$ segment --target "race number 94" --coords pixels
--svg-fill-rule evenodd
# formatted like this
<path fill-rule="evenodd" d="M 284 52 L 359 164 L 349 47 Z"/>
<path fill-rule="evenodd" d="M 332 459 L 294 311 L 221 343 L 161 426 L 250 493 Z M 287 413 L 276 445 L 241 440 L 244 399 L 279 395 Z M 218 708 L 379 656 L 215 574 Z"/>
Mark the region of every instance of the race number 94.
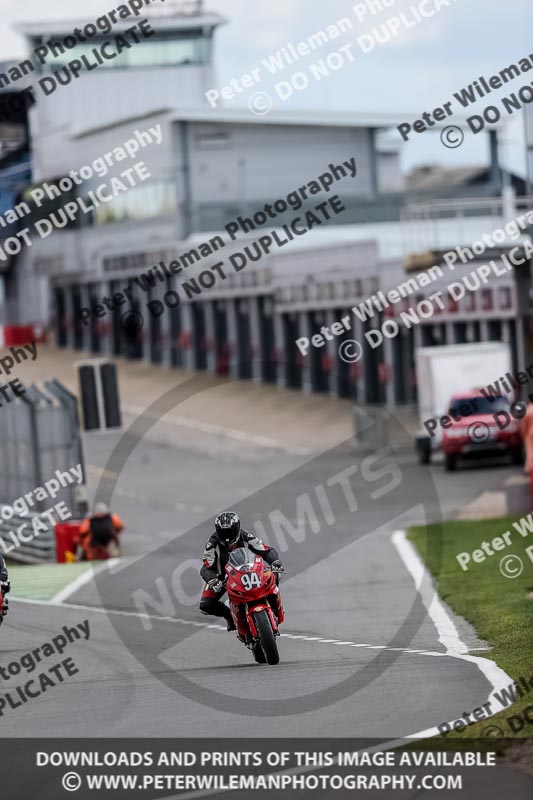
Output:
<path fill-rule="evenodd" d="M 246 573 L 242 575 L 241 580 L 243 587 L 248 591 L 254 588 L 260 588 L 261 584 L 258 574 L 253 572 L 251 573 Z"/>

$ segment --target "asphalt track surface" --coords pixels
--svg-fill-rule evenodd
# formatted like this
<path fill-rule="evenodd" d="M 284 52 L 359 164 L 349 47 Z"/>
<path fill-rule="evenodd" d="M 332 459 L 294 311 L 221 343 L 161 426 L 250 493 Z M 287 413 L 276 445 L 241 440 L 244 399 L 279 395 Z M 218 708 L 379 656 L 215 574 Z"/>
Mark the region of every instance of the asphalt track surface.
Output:
<path fill-rule="evenodd" d="M 72 643 L 64 655 L 72 657 L 79 673 L 2 717 L 2 735 L 20 737 L 84 736 L 257 737 L 345 736 L 395 738 L 409 735 L 456 717 L 486 701 L 492 687 L 476 665 L 448 655 L 415 590 L 414 583 L 391 540 L 392 531 L 429 518 L 437 520 L 442 507 L 447 518 L 482 491 L 499 486 L 516 468 L 493 464 L 449 475 L 436 465 L 431 471 L 438 493 L 410 452 L 383 456 L 401 473 L 401 486 L 376 497 L 376 490 L 390 484 L 392 472 L 375 474 L 378 467 L 344 443 L 324 454 L 310 456 L 247 445 L 224 447 L 207 435 L 196 435 L 193 445 L 143 439 L 133 450 L 116 481 L 112 471 L 107 475 L 114 485 L 113 507 L 128 523 L 123 561 L 76 591 L 60 606 L 13 601 L 11 613 L 1 631 L 3 662 L 14 660 L 58 634 L 63 626 L 90 620 L 90 640 Z M 290 516 L 297 497 L 310 496 L 317 509 L 315 486 L 326 486 L 334 523 L 321 520 L 316 531 L 281 554 L 289 572 L 281 587 L 287 618 L 280 644 L 281 661 L 278 667 L 256 666 L 247 650 L 215 620 L 200 616 L 194 599 L 201 586 L 192 568 L 180 575 L 177 599 L 175 584 L 171 609 L 148 604 L 144 612 L 151 618 L 142 620 L 134 593 L 140 589 L 162 600 L 155 587 L 171 587 L 175 568 L 189 559 L 199 559 L 215 513 L 228 506 L 243 510 L 244 520 L 267 519 L 275 508 Z M 120 435 L 92 436 L 87 443 L 87 458 L 95 478 Z M 350 508 L 338 485 L 328 487 L 328 480 L 351 468 L 357 509 Z M 462 640 L 473 650 L 483 646 L 464 622 L 457 621 Z"/>

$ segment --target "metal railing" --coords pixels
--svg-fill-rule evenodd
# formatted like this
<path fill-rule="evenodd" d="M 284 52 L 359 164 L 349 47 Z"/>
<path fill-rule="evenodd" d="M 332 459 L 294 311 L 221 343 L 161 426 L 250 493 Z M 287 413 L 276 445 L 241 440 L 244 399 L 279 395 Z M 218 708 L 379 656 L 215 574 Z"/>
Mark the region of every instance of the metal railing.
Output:
<path fill-rule="evenodd" d="M 450 246 L 465 245 L 504 225 L 525 211 L 533 209 L 533 196 L 515 197 L 511 191 L 505 189 L 502 196 L 483 198 L 471 198 L 448 200 L 427 200 L 423 202 L 407 202 L 402 210 L 401 217 L 405 253 L 411 253 L 434 249 L 445 249 Z"/>

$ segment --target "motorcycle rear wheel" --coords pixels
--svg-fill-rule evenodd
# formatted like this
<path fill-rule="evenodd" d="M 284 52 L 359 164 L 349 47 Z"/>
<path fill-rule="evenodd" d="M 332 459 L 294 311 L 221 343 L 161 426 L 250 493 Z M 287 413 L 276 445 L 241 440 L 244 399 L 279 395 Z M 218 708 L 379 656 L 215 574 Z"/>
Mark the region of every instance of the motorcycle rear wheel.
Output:
<path fill-rule="evenodd" d="M 254 614 L 255 622 L 262 649 L 267 661 L 268 665 L 275 665 L 279 663 L 279 656 L 276 639 L 270 623 L 270 619 L 266 610 L 262 610 Z"/>

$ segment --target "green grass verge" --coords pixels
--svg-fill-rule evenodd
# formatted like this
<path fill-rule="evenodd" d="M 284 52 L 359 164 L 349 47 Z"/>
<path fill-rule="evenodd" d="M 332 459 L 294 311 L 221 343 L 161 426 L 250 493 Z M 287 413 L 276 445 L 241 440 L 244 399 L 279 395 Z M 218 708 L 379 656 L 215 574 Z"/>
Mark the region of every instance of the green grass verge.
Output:
<path fill-rule="evenodd" d="M 79 562 L 70 564 L 60 564 L 10 565 L 8 569 L 11 586 L 11 594 L 16 598 L 48 601 L 52 599 L 56 594 L 88 569 L 92 568 L 95 562 Z"/>
<path fill-rule="evenodd" d="M 490 658 L 515 680 L 523 677 L 533 685 L 533 563 L 525 552 L 533 543 L 533 532 L 524 538 L 511 524 L 520 518 L 507 517 L 480 521 L 456 521 L 410 529 L 407 536 L 434 577 L 439 595 L 456 614 L 465 618 L 475 629 L 479 638 L 487 642 L 492 650 L 477 654 Z M 512 706 L 490 718 L 469 726 L 462 732 L 453 731 L 445 737 L 438 736 L 438 745 L 451 740 L 457 746 L 458 740 L 487 737 L 488 726 L 498 725 L 507 737 L 518 739 L 533 738 L 533 723 L 526 722 L 520 731 L 514 733 L 505 718 L 523 713 L 525 708 L 533 705 L 533 689 L 522 698 L 518 698 Z M 457 560 L 457 554 L 480 549 L 482 542 L 491 543 L 495 537 L 501 537 L 506 531 L 510 531 L 510 545 L 479 563 L 472 560 L 467 564 L 468 570 L 464 571 Z M 500 572 L 500 562 L 507 555 L 519 555 L 523 564 L 523 572 L 517 578 L 507 578 Z M 435 543 L 438 536 L 442 536 L 442 553 Z M 493 711 L 501 707 L 497 701 L 492 706 Z"/>

